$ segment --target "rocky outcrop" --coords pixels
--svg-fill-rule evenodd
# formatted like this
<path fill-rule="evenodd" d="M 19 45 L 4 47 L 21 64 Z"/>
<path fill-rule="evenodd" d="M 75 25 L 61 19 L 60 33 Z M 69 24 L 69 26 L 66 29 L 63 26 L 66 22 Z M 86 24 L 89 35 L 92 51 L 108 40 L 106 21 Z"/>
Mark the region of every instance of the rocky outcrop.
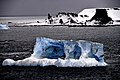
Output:
<path fill-rule="evenodd" d="M 91 21 L 95 20 L 97 24 L 106 24 L 111 21 L 112 21 L 112 18 L 108 16 L 106 9 L 96 9 L 96 13 L 95 14 L 91 19 L 90 21 Z"/>

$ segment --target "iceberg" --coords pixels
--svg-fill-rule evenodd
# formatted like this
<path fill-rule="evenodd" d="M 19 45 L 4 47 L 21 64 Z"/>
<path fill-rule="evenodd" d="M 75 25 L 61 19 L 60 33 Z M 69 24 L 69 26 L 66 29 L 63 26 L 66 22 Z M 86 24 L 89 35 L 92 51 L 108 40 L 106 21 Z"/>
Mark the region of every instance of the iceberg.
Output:
<path fill-rule="evenodd" d="M 8 29 L 10 28 L 6 25 L 0 24 L 0 29 Z"/>
<path fill-rule="evenodd" d="M 104 61 L 104 57 L 103 44 L 99 43 L 93 42 L 82 40 L 75 41 L 71 40 L 56 40 L 48 38 L 42 37 L 40 38 L 36 38 L 36 45 L 35 43 L 33 54 L 28 58 L 22 59 L 24 60 L 19 60 L 15 61 L 11 59 L 7 59 L 3 61 L 2 65 L 5 66 L 13 66 L 11 65 L 20 66 L 48 66 L 53 65 L 59 67 L 83 67 L 100 66 L 105 66 L 108 64 Z"/>

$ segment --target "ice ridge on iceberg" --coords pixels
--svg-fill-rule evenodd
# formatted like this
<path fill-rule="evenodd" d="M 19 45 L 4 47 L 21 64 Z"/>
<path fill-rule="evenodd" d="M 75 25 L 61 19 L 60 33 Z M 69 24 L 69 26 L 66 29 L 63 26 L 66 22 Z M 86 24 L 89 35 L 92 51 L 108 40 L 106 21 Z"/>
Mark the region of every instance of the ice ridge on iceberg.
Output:
<path fill-rule="evenodd" d="M 108 65 L 104 62 L 104 57 L 103 44 L 99 43 L 93 42 L 82 40 L 75 41 L 65 40 L 56 40 L 48 38 L 42 37 L 40 38 L 36 38 L 36 43 L 34 47 L 34 51 L 32 52 L 34 52 L 31 56 L 31 57 L 21 60 L 15 61 L 11 59 L 8 59 L 4 60 L 2 65 L 8 65 L 25 66 L 45 66 L 54 65 L 58 67 L 81 67 L 98 66 L 104 66 Z"/>

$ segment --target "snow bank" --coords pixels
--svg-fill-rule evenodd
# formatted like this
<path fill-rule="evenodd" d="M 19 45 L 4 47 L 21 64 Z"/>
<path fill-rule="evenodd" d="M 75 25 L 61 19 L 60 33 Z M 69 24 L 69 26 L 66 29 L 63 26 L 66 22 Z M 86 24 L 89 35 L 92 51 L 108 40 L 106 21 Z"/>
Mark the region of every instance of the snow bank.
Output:
<path fill-rule="evenodd" d="M 0 24 L 0 29 L 8 29 L 10 28 L 6 25 Z"/>
<path fill-rule="evenodd" d="M 78 18 L 77 18 L 79 22 L 86 22 L 86 21 L 91 19 L 95 14 L 96 10 L 94 9 L 90 9 L 92 8 L 88 9 L 85 9 L 79 13 L 78 14 Z"/>
<path fill-rule="evenodd" d="M 103 44 L 92 42 L 87 41 L 83 40 L 75 41 L 57 40 L 55 40 L 47 38 L 41 37 L 36 39 L 36 43 L 34 48 L 34 52 L 31 56 L 31 57 L 21 60 L 15 61 L 11 59 L 7 59 L 3 61 L 2 65 L 5 66 L 7 65 L 12 66 L 12 65 L 19 66 L 47 66 L 54 65 L 58 67 L 82 67 L 99 66 L 105 66 L 108 64 L 104 62 L 104 55 L 103 48 Z"/>

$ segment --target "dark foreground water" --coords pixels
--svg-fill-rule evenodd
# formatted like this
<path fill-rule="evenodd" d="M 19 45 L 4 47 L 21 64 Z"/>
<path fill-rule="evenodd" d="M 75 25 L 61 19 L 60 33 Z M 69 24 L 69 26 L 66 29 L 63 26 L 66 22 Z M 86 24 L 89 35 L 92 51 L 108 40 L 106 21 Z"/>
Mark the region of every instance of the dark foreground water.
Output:
<path fill-rule="evenodd" d="M 114 73 L 110 73 L 112 72 L 108 69 L 112 69 L 111 68 L 105 67 L 93 67 L 77 68 L 73 67 L 75 68 L 67 68 L 69 67 L 65 68 L 59 67 L 59 68 L 51 66 L 52 67 L 2 67 L 2 71 L 1 69 L 2 75 L 2 79 L 0 80 L 6 79 L 15 80 L 13 79 L 18 80 L 37 80 L 35 79 L 40 80 L 87 80 L 85 79 L 90 80 L 106 80 L 115 79 L 116 75 L 115 71 Z"/>
<path fill-rule="evenodd" d="M 120 78 L 120 26 L 110 27 L 90 27 L 70 28 L 62 26 L 63 27 L 54 27 L 43 26 L 39 27 L 12 27 L 11 29 L 7 30 L 0 30 L 0 80 L 44 80 L 119 80 Z M 16 66 L 6 67 L 2 66 L 2 61 L 7 58 L 11 58 L 15 60 L 23 59 L 30 56 L 33 52 L 33 48 L 35 43 L 35 38 L 38 37 L 47 37 L 55 39 L 71 39 L 75 40 L 82 39 L 97 42 L 103 43 L 104 44 L 105 60 L 108 64 L 108 66 L 106 67 L 97 67 L 77 68 L 68 68 L 70 67 L 64 68 L 58 68 L 53 66 L 45 67 L 14 67 Z"/>

